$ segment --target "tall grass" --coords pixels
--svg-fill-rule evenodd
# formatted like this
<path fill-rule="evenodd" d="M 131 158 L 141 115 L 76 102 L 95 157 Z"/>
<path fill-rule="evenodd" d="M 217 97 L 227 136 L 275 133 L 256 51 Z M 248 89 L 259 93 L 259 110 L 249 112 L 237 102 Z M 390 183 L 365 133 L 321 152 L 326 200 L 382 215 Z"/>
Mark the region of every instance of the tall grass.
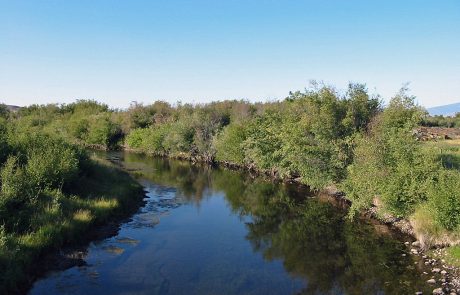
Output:
<path fill-rule="evenodd" d="M 141 186 L 126 173 L 107 162 L 95 159 L 85 161 L 85 167 L 70 183 L 63 183 L 56 188 L 40 187 L 32 194 L 32 198 L 19 199 L 14 195 L 23 188 L 11 187 L 4 176 L 8 175 L 14 178 L 21 171 L 27 171 L 19 166 L 15 158 L 6 162 L 2 170 L 2 186 L 9 186 L 0 192 L 0 202 L 1 215 L 5 224 L 0 226 L 0 290 L 0 294 L 14 293 L 22 290 L 35 274 L 37 270 L 36 263 L 44 255 L 66 244 L 73 243 L 80 243 L 85 240 L 85 233 L 96 225 L 106 223 L 130 212 L 139 205 L 143 195 Z M 14 215 L 21 216 L 13 219 Z"/>

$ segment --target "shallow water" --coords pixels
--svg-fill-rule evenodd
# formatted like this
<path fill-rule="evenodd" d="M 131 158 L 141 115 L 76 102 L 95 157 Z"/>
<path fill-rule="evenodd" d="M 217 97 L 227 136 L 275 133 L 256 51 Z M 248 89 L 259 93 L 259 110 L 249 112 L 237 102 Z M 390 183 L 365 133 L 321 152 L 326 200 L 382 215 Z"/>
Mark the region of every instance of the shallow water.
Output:
<path fill-rule="evenodd" d="M 29 294 L 294 294 L 413 294 L 417 291 L 431 292 L 417 262 L 409 255 L 401 256 L 409 250 L 384 227 L 365 220 L 351 222 L 345 218 L 346 211 L 326 197 L 313 195 L 304 188 L 292 185 L 275 184 L 258 178 L 254 179 L 245 173 L 192 165 L 186 162 L 168 160 L 127 153 L 102 154 L 134 174 L 147 191 L 146 204 L 127 222 L 122 224 L 117 236 L 89 244 L 86 265 L 51 274 L 35 283 Z"/>

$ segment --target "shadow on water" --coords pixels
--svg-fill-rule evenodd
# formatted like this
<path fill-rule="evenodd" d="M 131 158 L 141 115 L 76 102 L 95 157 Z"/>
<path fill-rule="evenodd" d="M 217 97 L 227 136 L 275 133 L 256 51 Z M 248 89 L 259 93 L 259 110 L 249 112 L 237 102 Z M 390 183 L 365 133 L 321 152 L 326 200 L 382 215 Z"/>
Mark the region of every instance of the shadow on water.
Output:
<path fill-rule="evenodd" d="M 146 157 L 142 155 L 125 153 L 111 153 L 106 156 L 134 174 L 150 194 L 147 204 L 122 228 L 118 236 L 93 247 L 87 260 L 94 265 L 92 282 L 75 278 L 79 273 L 76 269 L 53 275 L 37 283 L 31 294 L 40 294 L 40 290 L 47 290 L 49 294 L 90 294 L 93 289 L 95 294 L 232 294 L 284 294 L 289 293 L 316 294 L 412 294 L 416 291 L 430 291 L 411 255 L 401 256 L 408 250 L 387 231 L 377 231 L 368 220 L 348 221 L 345 210 L 310 194 L 307 189 L 297 186 L 272 183 L 258 178 L 253 179 L 245 173 L 213 168 L 177 161 Z M 98 288 L 90 286 L 99 278 Z M 123 275 L 123 279 L 117 279 L 117 271 Z M 107 254 L 96 254 L 104 248 Z M 118 260 L 105 258 L 116 256 Z"/>

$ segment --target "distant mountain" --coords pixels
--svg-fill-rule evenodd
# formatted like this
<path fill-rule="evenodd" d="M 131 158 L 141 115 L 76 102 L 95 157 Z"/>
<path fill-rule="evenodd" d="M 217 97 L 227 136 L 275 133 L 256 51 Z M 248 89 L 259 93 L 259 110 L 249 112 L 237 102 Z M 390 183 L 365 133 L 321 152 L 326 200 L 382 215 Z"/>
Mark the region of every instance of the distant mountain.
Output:
<path fill-rule="evenodd" d="M 21 107 L 13 105 L 5 105 L 7 109 L 11 112 L 15 112 L 19 110 Z"/>
<path fill-rule="evenodd" d="M 11 112 L 16 112 L 20 109 L 22 108 L 20 106 L 12 105 L 8 105 L 0 102 L 0 105 L 6 107 L 7 110 Z"/>
<path fill-rule="evenodd" d="M 456 113 L 460 113 L 460 103 L 453 103 L 455 104 L 451 104 L 440 106 L 429 108 L 427 108 L 428 113 L 433 116 L 435 115 L 452 116 L 456 114 Z"/>

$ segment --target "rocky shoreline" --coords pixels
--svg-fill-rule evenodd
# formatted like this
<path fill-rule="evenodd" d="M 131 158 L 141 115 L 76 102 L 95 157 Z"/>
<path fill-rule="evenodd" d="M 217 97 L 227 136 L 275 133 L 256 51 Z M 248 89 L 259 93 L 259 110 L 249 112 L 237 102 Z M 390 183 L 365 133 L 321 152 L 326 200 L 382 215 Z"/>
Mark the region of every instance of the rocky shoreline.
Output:
<path fill-rule="evenodd" d="M 402 256 L 411 255 L 417 257 L 419 261 L 416 261 L 415 264 L 421 264 L 420 266 L 425 267 L 431 270 L 431 272 L 425 271 L 423 272 L 424 278 L 428 284 L 433 285 L 433 294 L 439 295 L 446 294 L 455 295 L 460 293 L 460 268 L 447 264 L 445 260 L 442 258 L 445 253 L 446 249 L 440 247 L 430 251 L 430 249 L 425 249 L 416 238 L 415 232 L 409 221 L 405 219 L 398 218 L 388 215 L 382 217 L 377 214 L 377 207 L 374 206 L 367 210 L 364 214 L 369 217 L 377 220 L 400 232 L 413 238 L 415 241 L 411 242 L 409 241 L 403 242 L 407 250 Z M 416 294 L 420 295 L 424 293 L 418 291 Z"/>

